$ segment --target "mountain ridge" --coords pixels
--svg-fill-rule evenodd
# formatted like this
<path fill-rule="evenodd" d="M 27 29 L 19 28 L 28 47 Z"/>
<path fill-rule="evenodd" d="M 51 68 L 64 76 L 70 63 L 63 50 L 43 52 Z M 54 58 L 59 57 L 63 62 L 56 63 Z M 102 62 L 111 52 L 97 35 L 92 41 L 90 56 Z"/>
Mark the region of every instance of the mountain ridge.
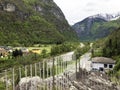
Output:
<path fill-rule="evenodd" d="M 105 37 L 111 33 L 113 29 L 114 30 L 117 29 L 119 27 L 120 19 L 119 21 L 120 14 L 112 15 L 114 16 L 106 14 L 104 15 L 96 14 L 98 15 L 95 15 L 88 17 L 81 21 L 73 25 L 72 27 L 76 32 L 81 41 L 90 41 L 97 40 L 97 39 Z M 116 21 L 115 19 L 116 17 Z"/>
<path fill-rule="evenodd" d="M 53 1 L 54 0 L 20 0 L 22 1 L 16 0 L 0 0 L 0 20 L 1 18 L 0 25 L 0 42 L 1 40 L 0 44 L 3 45 L 5 44 L 10 45 L 10 44 L 15 45 L 30 45 L 38 43 L 61 43 L 65 41 L 68 41 L 69 39 L 76 40 L 76 38 L 77 38 L 75 33 L 69 25 L 64 15 L 61 10 Z"/>

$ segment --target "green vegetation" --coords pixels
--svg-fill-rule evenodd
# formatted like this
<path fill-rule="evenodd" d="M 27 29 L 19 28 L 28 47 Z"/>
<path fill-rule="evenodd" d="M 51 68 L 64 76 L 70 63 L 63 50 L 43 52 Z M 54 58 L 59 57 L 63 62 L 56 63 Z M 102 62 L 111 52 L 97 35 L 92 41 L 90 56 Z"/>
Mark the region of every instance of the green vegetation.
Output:
<path fill-rule="evenodd" d="M 51 56 L 59 55 L 60 54 L 72 51 L 76 49 L 76 47 L 80 44 L 76 43 L 64 43 L 60 45 L 56 45 L 51 48 Z"/>
<path fill-rule="evenodd" d="M 82 55 L 89 51 L 90 50 L 90 46 L 89 43 L 86 43 L 84 47 L 80 48 L 82 47 L 78 47 L 75 51 L 76 57 L 76 59 L 79 59 L 81 55 Z"/>
<path fill-rule="evenodd" d="M 44 44 L 46 45 L 41 44 L 38 44 L 34 45 L 32 47 L 28 47 L 28 50 L 32 52 L 34 49 L 38 49 L 39 50 L 35 52 L 38 54 L 41 54 L 43 50 L 47 50 L 46 51 L 47 54 L 51 53 L 51 47 L 55 44 L 46 44 L 48 45 Z"/>
<path fill-rule="evenodd" d="M 84 20 L 81 22 L 77 24 L 80 26 L 74 25 L 73 27 L 76 31 L 77 33 L 78 31 L 78 35 L 81 41 L 92 41 L 100 39 L 105 37 L 109 35 L 110 33 L 118 28 L 119 28 L 120 23 L 120 19 L 115 20 L 111 21 L 107 21 L 99 18 L 95 18 L 91 20 L 91 19 L 88 18 Z M 91 21 L 91 22 L 88 21 L 92 20 Z"/>
<path fill-rule="evenodd" d="M 38 62 L 42 60 L 41 56 L 36 54 L 28 54 L 30 55 L 15 57 L 17 58 L 11 58 L 4 60 L 1 59 L 0 62 L 0 72 L 3 70 L 13 67 L 17 67 L 23 65 L 27 65 L 32 64 L 36 62 Z"/>
<path fill-rule="evenodd" d="M 21 46 L 30 46 L 34 44 L 38 44 L 42 43 L 47 44 L 55 43 L 56 44 L 60 44 L 64 42 L 65 41 L 76 40 L 76 36 L 75 34 L 70 27 L 65 19 L 63 14 L 56 4 L 51 1 L 35 0 L 1 0 L 0 3 L 13 3 L 14 6 L 15 4 L 16 10 L 15 12 L 9 12 L 2 10 L 0 10 L 1 14 L 0 15 L 0 45 L 4 45 Z M 58 14 L 61 18 L 58 18 L 54 13 Z"/>
<path fill-rule="evenodd" d="M 15 83 L 17 86 L 19 79 L 19 71 L 18 67 L 21 67 L 21 76 L 24 77 L 25 77 L 26 74 L 24 73 L 26 72 L 25 69 L 26 67 L 27 69 L 27 76 L 28 76 L 32 75 L 30 73 L 30 65 L 32 65 L 32 74 L 34 77 L 35 73 L 35 65 L 37 62 L 37 69 L 36 71 L 37 75 L 40 75 L 40 71 L 41 73 L 41 78 L 43 78 L 43 65 L 42 63 L 43 58 L 47 58 L 46 57 L 48 58 L 48 56 L 45 56 L 49 54 L 47 53 L 46 49 L 43 49 L 41 53 L 42 54 L 32 54 L 32 53 L 30 54 L 21 56 L 21 52 L 20 54 L 21 51 L 16 49 L 14 52 L 15 56 L 14 58 L 10 58 L 5 60 L 0 60 L 0 72 L 1 74 L 3 70 L 6 69 L 6 70 L 12 67 L 14 67 L 15 71 Z M 66 69 L 67 65 L 70 65 L 76 62 L 72 61 L 63 61 L 60 57 L 57 63 L 57 66 L 55 65 L 54 73 L 55 75 L 61 73 Z M 59 53 L 57 53 L 57 55 L 68 52 L 75 49 L 77 47 L 78 47 L 79 44 L 77 43 L 70 43 L 66 42 L 66 43 L 59 45 L 57 45 L 55 46 L 59 48 L 63 51 Z M 52 67 L 48 65 L 46 64 L 48 63 L 44 63 L 44 70 L 45 68 L 44 74 L 45 74 L 44 78 L 48 77 L 47 76 L 47 73 L 49 77 L 50 75 L 50 69 L 51 71 L 53 67 Z M 11 80 L 12 76 L 12 70 L 8 72 L 10 72 L 9 74 L 7 71 L 8 79 L 10 78 Z M 3 89 L 4 90 L 5 84 L 0 81 L 0 89 Z M 42 62 L 40 64 L 41 70 L 41 72 L 39 68 L 38 67 L 38 62 Z M 48 73 L 47 72 L 47 68 L 45 67 L 49 66 Z M 64 63 L 65 67 L 61 67 L 61 65 L 63 65 Z M 12 85 L 8 86 L 11 88 L 12 88 Z M 53 45 L 52 49 L 54 47 Z M 50 54 L 50 55 L 54 56 L 51 54 Z M 3 76 L 4 75 L 0 76 L 3 77 Z M 38 46 L 37 44 L 36 46 Z M 31 48 L 33 48 L 32 46 Z M 17 53 L 17 57 L 16 55 Z M 57 73 L 56 71 L 57 69 Z M 4 72 L 3 74 L 5 74 Z"/>
<path fill-rule="evenodd" d="M 116 65 L 114 69 L 115 75 L 118 79 L 120 75 L 120 38 L 119 40 L 120 36 L 120 28 L 114 32 L 109 36 L 107 41 L 106 42 L 104 47 L 103 48 L 103 56 L 110 57 L 116 60 Z"/>
<path fill-rule="evenodd" d="M 117 20 L 108 22 L 101 23 L 103 24 L 99 23 L 94 23 L 92 27 L 91 32 L 93 36 L 93 40 L 94 39 L 102 38 L 107 36 L 114 30 L 118 28 L 120 23 L 120 19 Z"/>
<path fill-rule="evenodd" d="M 94 49 L 94 56 L 99 56 L 100 55 L 101 56 L 113 58 L 115 61 L 116 59 L 116 66 L 115 66 L 113 71 L 110 73 L 114 72 L 114 76 L 117 78 L 119 78 L 120 74 L 120 38 L 119 40 L 120 36 L 120 28 L 116 30 L 111 33 L 108 37 L 103 39 L 96 42 L 94 46 L 95 50 Z M 96 49 L 97 51 L 96 53 L 95 51 Z M 99 55 L 97 54 L 100 53 Z"/>
<path fill-rule="evenodd" d="M 30 52 L 28 54 L 24 54 L 21 52 L 22 51 L 18 49 L 14 50 L 12 54 L 6 58 L 2 59 L 4 58 L 0 58 L 0 71 L 13 67 L 17 67 L 23 65 L 23 66 L 33 64 L 42 60 L 44 59 L 42 58 L 50 58 L 50 57 L 62 54 L 68 52 L 75 50 L 78 45 L 80 44 L 76 43 L 73 43 L 68 42 L 58 45 L 50 45 L 52 46 L 48 45 L 42 45 L 39 47 L 29 47 Z M 32 50 L 36 49 L 34 50 L 39 49 L 37 52 L 36 51 L 32 53 Z M 39 53 L 36 53 L 38 52 L 39 50 Z"/>

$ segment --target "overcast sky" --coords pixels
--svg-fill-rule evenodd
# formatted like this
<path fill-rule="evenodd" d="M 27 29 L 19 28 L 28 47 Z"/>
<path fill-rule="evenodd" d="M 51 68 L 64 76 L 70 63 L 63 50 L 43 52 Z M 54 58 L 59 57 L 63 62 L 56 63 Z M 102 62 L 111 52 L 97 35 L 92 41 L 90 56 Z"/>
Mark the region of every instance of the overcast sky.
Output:
<path fill-rule="evenodd" d="M 104 14 L 105 13 L 115 13 L 120 12 L 120 0 L 54 0 L 59 7 L 60 7 L 69 23 L 70 24 L 72 25 L 77 22 L 80 21 L 88 16 L 89 16 L 102 13 Z"/>

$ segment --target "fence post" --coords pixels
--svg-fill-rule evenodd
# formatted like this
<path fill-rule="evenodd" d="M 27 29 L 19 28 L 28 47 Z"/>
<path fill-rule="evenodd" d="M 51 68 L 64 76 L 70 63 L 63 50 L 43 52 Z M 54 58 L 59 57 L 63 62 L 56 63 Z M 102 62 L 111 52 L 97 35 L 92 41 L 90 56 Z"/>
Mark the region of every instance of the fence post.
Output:
<path fill-rule="evenodd" d="M 15 90 L 15 78 L 14 67 L 12 70 L 13 78 L 12 82 L 13 80 L 12 84 L 13 82 L 13 90 Z"/>
<path fill-rule="evenodd" d="M 52 75 L 52 69 L 50 65 L 50 78 Z M 50 81 L 50 90 L 52 90 L 52 81 Z"/>
<path fill-rule="evenodd" d="M 80 72 L 80 57 L 79 59 L 79 74 Z"/>
<path fill-rule="evenodd" d="M 8 86 L 7 79 L 7 70 L 5 70 L 5 78 L 6 90 L 8 90 Z"/>
<path fill-rule="evenodd" d="M 19 78 L 21 81 L 21 68 L 19 66 Z"/>
<path fill-rule="evenodd" d="M 30 66 L 30 73 L 32 79 L 32 63 Z"/>
<path fill-rule="evenodd" d="M 25 76 L 27 79 L 27 66 L 25 66 Z M 25 86 L 26 90 L 27 90 L 27 82 L 26 84 L 26 88 Z"/>
<path fill-rule="evenodd" d="M 37 71 L 36 62 L 35 65 L 35 76 L 37 76 Z"/>
<path fill-rule="evenodd" d="M 47 61 L 46 65 L 47 63 L 47 79 L 49 76 L 49 71 L 48 60 Z M 47 82 L 47 90 L 49 90 L 49 79 Z"/>
<path fill-rule="evenodd" d="M 75 65 L 76 69 L 76 81 L 77 79 L 77 61 L 76 56 L 77 55 L 73 54 L 73 61 L 74 59 L 76 61 Z"/>
<path fill-rule="evenodd" d="M 60 70 L 62 74 L 62 61 L 60 56 Z"/>
<path fill-rule="evenodd" d="M 19 82 L 21 79 L 21 68 L 19 66 Z M 20 90 L 22 90 L 21 85 L 19 86 Z"/>
<path fill-rule="evenodd" d="M 42 74 L 43 78 L 43 82 L 45 78 L 45 76 L 44 78 L 45 73 L 44 69 L 45 71 L 44 66 L 44 60 L 43 62 L 43 71 L 42 69 L 43 73 L 43 76 Z M 44 83 L 43 86 L 43 90 L 45 90 L 45 82 L 42 83 Z"/>
<path fill-rule="evenodd" d="M 58 61 L 58 57 L 56 57 L 56 90 L 58 90 L 58 83 L 57 78 L 58 80 L 58 74 L 57 76 L 58 72 L 58 63 L 57 65 Z"/>
<path fill-rule="evenodd" d="M 25 77 L 27 77 L 27 66 L 25 66 Z"/>
<path fill-rule="evenodd" d="M 41 79 L 41 64 L 40 66 L 41 63 L 39 61 L 39 71 L 40 73 L 39 74 Z"/>

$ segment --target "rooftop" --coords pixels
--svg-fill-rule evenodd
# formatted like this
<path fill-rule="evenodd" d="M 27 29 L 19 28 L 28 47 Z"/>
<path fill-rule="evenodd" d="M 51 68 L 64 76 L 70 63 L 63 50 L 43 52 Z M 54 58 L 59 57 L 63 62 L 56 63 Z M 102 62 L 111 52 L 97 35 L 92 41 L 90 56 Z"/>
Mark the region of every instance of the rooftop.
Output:
<path fill-rule="evenodd" d="M 115 64 L 115 60 L 111 59 L 112 58 L 100 57 L 94 57 L 96 58 L 92 58 L 92 63 L 97 63 L 110 64 Z"/>

